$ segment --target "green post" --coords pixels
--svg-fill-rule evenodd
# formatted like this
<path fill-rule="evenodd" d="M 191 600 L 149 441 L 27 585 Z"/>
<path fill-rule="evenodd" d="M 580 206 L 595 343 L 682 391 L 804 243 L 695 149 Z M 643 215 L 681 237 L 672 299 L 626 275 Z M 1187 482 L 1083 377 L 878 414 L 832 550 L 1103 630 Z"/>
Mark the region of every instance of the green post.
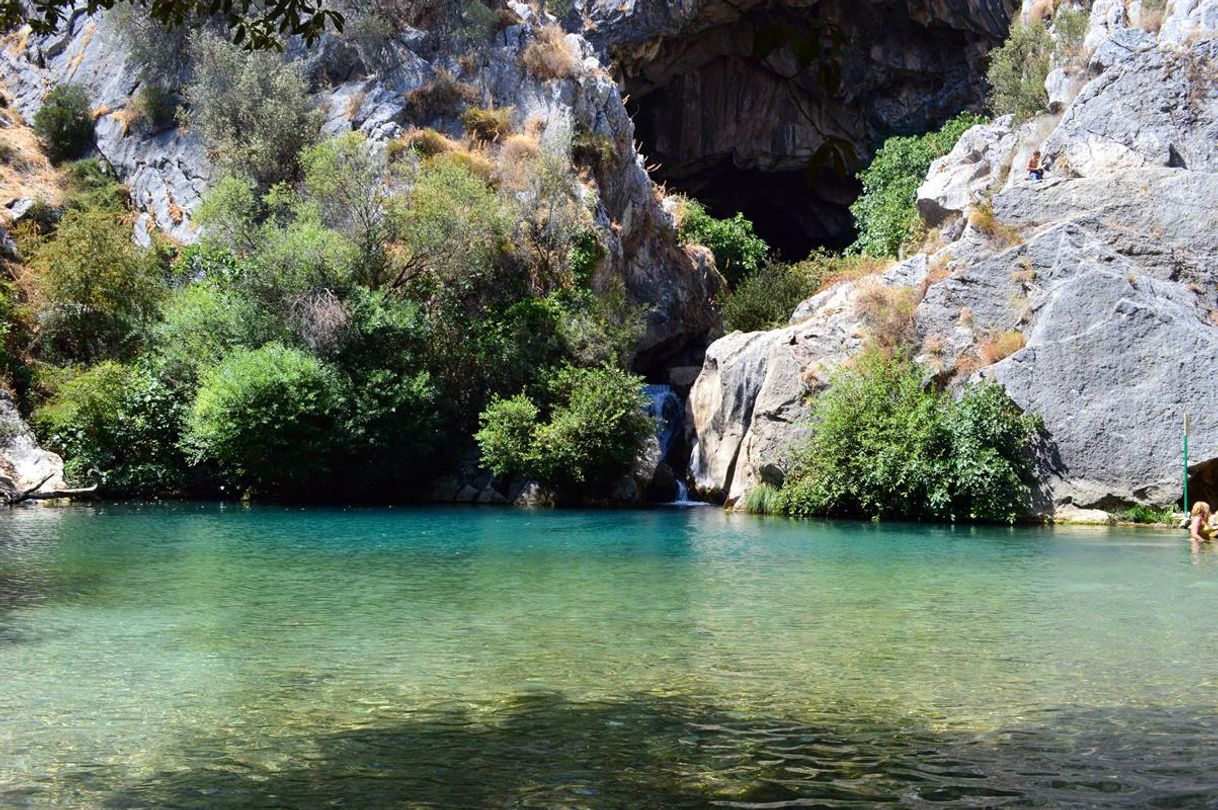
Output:
<path fill-rule="evenodd" d="M 1189 439 L 1189 417 L 1185 413 L 1184 420 L 1183 443 L 1183 510 L 1187 516 L 1189 512 L 1188 485 L 1188 461 Z"/>

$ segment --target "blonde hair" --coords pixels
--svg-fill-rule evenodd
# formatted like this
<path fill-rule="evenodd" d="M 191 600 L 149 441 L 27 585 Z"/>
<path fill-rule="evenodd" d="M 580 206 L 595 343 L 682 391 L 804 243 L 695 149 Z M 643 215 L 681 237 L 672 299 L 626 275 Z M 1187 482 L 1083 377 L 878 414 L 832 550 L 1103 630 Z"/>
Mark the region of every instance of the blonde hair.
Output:
<path fill-rule="evenodd" d="M 1195 517 L 1203 514 L 1208 518 L 1211 514 L 1211 509 L 1208 503 L 1203 501 L 1196 501 L 1191 510 L 1191 516 Z"/>

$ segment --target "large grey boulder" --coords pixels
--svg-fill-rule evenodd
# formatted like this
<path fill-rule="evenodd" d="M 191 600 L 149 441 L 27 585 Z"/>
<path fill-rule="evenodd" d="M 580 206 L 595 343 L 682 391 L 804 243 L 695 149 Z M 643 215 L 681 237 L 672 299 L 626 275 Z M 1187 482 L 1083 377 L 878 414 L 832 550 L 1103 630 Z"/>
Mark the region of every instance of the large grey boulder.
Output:
<path fill-rule="evenodd" d="M 1023 409 L 1042 415 L 1054 453 L 1043 460 L 1040 480 L 1046 485 L 1053 507 L 1113 508 L 1130 501 L 1163 505 L 1178 500 L 1181 486 L 1181 426 L 1186 412 L 1194 417 L 1193 453 L 1198 462 L 1218 457 L 1218 387 L 1208 383 L 1209 371 L 1218 367 L 1218 329 L 1197 314 L 1196 295 L 1187 288 L 1138 273 L 1131 262 L 1121 259 L 1079 266 L 1073 275 L 1058 285 L 1029 330 L 1027 347 L 982 373 L 1000 382 Z"/>
<path fill-rule="evenodd" d="M 1010 168 L 1010 161 L 1017 137 L 1011 126 L 1011 116 L 1004 116 L 991 123 L 978 125 L 967 130 L 948 154 L 933 161 L 924 182 L 917 190 L 916 199 L 919 213 L 928 226 L 936 227 L 950 216 L 960 214 L 1003 179 Z"/>
<path fill-rule="evenodd" d="M 0 501 L 32 489 L 36 492 L 45 493 L 65 489 L 62 459 L 56 454 L 41 448 L 29 428 L 21 418 L 8 394 L 0 391 Z"/>
<path fill-rule="evenodd" d="M 1120 51 L 1121 58 L 1083 88 L 1043 147 L 1045 158 L 1054 160 L 1053 173 L 1066 171 L 1079 176 L 1100 176 L 1142 167 L 1175 167 L 1208 172 L 1218 171 L 1218 89 L 1212 75 L 1218 60 L 1218 41 L 1205 41 L 1175 52 L 1154 48 L 1144 39 L 1133 49 Z"/>

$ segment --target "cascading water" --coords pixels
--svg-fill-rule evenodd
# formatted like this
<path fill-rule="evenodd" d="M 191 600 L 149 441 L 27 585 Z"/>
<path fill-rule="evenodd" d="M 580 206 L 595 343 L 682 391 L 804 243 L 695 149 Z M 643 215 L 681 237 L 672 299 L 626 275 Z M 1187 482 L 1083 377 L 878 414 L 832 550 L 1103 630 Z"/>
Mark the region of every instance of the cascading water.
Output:
<path fill-rule="evenodd" d="M 661 461 L 667 462 L 683 428 L 684 414 L 684 403 L 669 385 L 652 384 L 643 386 L 643 391 L 650 401 L 647 411 L 650 418 L 658 419 L 657 436 L 661 451 Z"/>
<path fill-rule="evenodd" d="M 660 446 L 662 462 L 672 463 L 673 452 L 680 438 L 684 422 L 684 401 L 669 385 L 654 384 L 644 386 L 643 390 L 650 400 L 647 410 L 649 416 L 658 420 L 657 437 Z M 683 506 L 706 505 L 702 502 L 690 499 L 687 485 L 678 470 L 675 479 L 677 498 L 666 505 Z"/>

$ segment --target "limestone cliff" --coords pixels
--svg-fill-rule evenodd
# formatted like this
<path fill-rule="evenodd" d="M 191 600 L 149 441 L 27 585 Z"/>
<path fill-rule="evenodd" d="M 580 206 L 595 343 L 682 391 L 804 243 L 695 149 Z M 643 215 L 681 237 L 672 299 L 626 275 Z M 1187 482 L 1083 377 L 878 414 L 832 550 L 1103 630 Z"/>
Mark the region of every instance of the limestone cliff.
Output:
<path fill-rule="evenodd" d="M 781 482 L 785 452 L 807 429 L 808 406 L 831 371 L 860 347 L 866 329 L 858 302 L 879 288 L 917 300 L 913 322 L 919 359 L 929 374 L 958 384 L 985 376 L 1001 381 L 1016 403 L 1046 420 L 1036 509 L 1048 517 L 1095 517 L 1124 504 L 1169 505 L 1181 496 L 1181 423 L 1186 413 L 1193 417 L 1193 493 L 1212 498 L 1213 461 L 1218 460 L 1218 388 L 1208 382 L 1218 364 L 1218 177 L 1215 160 L 1218 95 L 1218 5 L 1171 3 L 1156 37 L 1120 4 L 1096 3 L 1088 36 L 1089 58 L 1070 83 L 1050 75 L 1062 112 L 1014 127 L 1008 118 L 968 130 L 951 153 L 935 162 L 919 192 L 918 207 L 927 223 L 940 229 L 938 241 L 875 278 L 842 282 L 800 305 L 787 328 L 763 333 L 729 335 L 712 344 L 690 398 L 691 475 L 699 489 L 735 501 L 759 481 Z M 1051 168 L 1044 182 L 1029 181 L 1022 168 L 1035 148 Z"/>

